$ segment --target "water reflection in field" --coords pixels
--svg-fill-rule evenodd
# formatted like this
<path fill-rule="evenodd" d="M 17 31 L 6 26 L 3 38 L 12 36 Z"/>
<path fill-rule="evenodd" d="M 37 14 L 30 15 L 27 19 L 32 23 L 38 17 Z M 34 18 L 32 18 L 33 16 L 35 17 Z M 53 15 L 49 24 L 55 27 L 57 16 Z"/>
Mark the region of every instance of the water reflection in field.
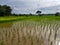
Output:
<path fill-rule="evenodd" d="M 37 22 L 20 22 L 22 21 L 18 22 L 6 23 L 0 23 L 0 44 L 3 45 L 59 45 L 60 33 L 59 35 L 60 31 L 59 32 L 60 29 L 60 23 L 58 22 L 47 23 L 41 22 L 43 23 Z"/>

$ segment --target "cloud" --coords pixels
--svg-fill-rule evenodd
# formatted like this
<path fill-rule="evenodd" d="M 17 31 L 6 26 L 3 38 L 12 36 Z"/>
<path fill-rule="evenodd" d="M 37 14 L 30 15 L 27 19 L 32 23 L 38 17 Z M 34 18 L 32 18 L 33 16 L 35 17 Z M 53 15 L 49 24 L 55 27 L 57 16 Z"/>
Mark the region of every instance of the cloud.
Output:
<path fill-rule="evenodd" d="M 56 6 L 53 6 L 49 7 L 37 8 L 40 9 L 42 11 L 44 12 L 42 13 L 53 13 L 60 12 L 60 5 Z"/>
<path fill-rule="evenodd" d="M 57 7 L 52 10 L 52 8 L 49 8 L 49 7 L 53 7 L 53 6 L 60 6 L 60 0 L 0 0 L 0 4 L 7 4 L 7 5 L 10 5 L 12 7 L 14 13 L 35 13 L 37 10 L 41 10 L 41 8 L 47 8 L 48 7 L 49 9 L 47 9 L 46 10 L 44 9 L 42 10 L 43 12 L 47 12 L 47 10 L 50 12 L 55 12 L 56 10 L 54 10 L 54 9 L 57 9 Z M 49 9 L 51 9 L 49 10 Z M 58 8 L 59 9 L 59 8 Z M 60 11 L 60 10 L 59 10 Z"/>

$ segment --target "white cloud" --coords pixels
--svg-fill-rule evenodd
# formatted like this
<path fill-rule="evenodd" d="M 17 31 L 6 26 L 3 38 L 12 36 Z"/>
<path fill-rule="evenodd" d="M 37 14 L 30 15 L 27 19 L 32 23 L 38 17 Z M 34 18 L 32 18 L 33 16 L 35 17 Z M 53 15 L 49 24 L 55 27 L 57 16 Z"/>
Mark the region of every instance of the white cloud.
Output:
<path fill-rule="evenodd" d="M 37 8 L 41 9 L 39 8 L 49 7 L 56 6 L 60 5 L 60 0 L 6 0 L 8 1 L 4 0 L 1 0 L 0 3 L 1 5 L 3 1 L 4 3 L 2 4 L 7 4 L 11 6 L 14 10 L 14 12 L 18 12 L 16 13 L 21 12 L 22 12 L 22 11 L 26 13 L 27 12 L 31 13 L 29 12 L 35 12 L 37 10 L 39 9 Z M 53 12 L 55 10 L 50 11 Z M 55 7 L 55 9 L 56 9 L 56 8 Z"/>
<path fill-rule="evenodd" d="M 60 0 L 42 0 L 40 3 L 40 7 L 48 7 L 60 5 Z"/>
<path fill-rule="evenodd" d="M 18 7 L 14 7 L 14 8 L 17 8 L 15 10 L 18 10 L 20 12 L 20 11 L 23 11 L 24 12 L 24 11 L 27 12 L 28 11 L 30 13 L 30 12 L 35 12 L 36 10 L 39 10 L 37 8 L 43 8 L 43 7 L 52 7 L 52 6 L 57 6 L 57 5 L 60 5 L 60 0 L 14 0 L 14 2 L 13 3 L 16 3 L 18 5 Z M 51 12 L 55 12 L 55 10 L 51 10 L 49 12 L 51 11 Z M 18 2 L 22 3 L 21 5 L 23 6 L 20 6 L 20 4 Z M 23 3 L 25 3 L 23 4 Z M 16 2 L 17 2 L 17 3 Z M 55 8 L 56 9 L 56 8 Z M 60 11 L 60 10 L 59 10 Z"/>

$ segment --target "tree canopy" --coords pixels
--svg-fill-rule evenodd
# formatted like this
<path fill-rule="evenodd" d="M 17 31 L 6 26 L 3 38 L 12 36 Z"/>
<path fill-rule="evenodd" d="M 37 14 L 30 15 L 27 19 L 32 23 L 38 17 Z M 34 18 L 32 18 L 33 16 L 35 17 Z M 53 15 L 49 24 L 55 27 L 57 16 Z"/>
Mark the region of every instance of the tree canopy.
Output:
<path fill-rule="evenodd" d="M 55 16 L 59 16 L 60 13 L 58 12 L 56 12 Z"/>
<path fill-rule="evenodd" d="M 0 16 L 5 16 L 10 15 L 12 10 L 10 6 L 4 5 L 0 5 Z"/>
<path fill-rule="evenodd" d="M 41 11 L 37 10 L 39 11 L 36 11 L 36 14 L 41 15 Z"/>

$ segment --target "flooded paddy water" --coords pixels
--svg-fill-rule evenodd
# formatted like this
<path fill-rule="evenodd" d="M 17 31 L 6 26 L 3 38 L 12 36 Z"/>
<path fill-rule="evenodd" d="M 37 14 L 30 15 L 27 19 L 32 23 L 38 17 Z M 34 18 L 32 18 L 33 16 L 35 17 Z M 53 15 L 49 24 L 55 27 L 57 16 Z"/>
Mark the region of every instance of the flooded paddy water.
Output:
<path fill-rule="evenodd" d="M 60 43 L 60 22 L 53 22 L 49 23 L 39 22 L 32 22 L 24 21 L 26 22 L 20 21 L 16 22 L 6 23 L 0 23 L 0 45 L 60 45 L 59 41 Z"/>

